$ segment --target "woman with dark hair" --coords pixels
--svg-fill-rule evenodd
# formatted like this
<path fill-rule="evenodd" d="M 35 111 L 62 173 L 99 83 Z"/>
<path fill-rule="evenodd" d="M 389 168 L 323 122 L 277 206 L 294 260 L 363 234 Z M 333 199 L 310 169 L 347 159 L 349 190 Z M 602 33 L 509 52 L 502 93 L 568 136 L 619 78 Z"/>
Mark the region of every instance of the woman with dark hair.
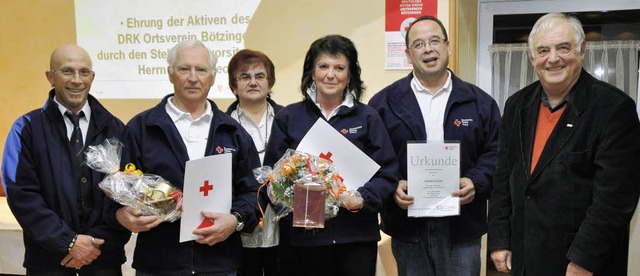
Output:
<path fill-rule="evenodd" d="M 250 134 L 262 162 L 270 133 L 270 128 L 273 124 L 273 120 L 276 113 L 283 108 L 270 98 L 271 90 L 275 83 L 275 66 L 268 56 L 261 52 L 248 49 L 243 49 L 235 54 L 231 59 L 228 66 L 229 85 L 237 100 L 230 105 L 226 113 L 241 124 L 244 129 Z M 256 227 L 251 235 L 241 235 L 243 245 L 242 258 L 242 266 L 239 272 L 240 276 L 279 276 L 277 263 L 278 253 L 278 224 L 275 213 L 271 205 L 267 205 L 265 209 L 264 226 Z M 267 196 L 263 199 L 268 202 Z"/>
<path fill-rule="evenodd" d="M 305 57 L 301 86 L 301 90 L 304 100 L 286 107 L 276 115 L 264 161 L 265 165 L 274 165 L 289 148 L 295 149 L 308 131 L 319 118 L 326 120 L 335 130 L 349 130 L 341 132 L 346 138 L 381 166 L 372 178 L 357 189 L 363 200 L 340 209 L 337 216 L 325 222 L 325 228 L 309 230 L 304 228 L 292 227 L 291 215 L 280 220 L 281 245 L 280 268 L 282 275 L 375 275 L 377 252 L 377 243 L 380 239 L 378 223 L 378 213 L 382 208 L 382 203 L 395 191 L 397 180 L 395 173 L 397 169 L 397 162 L 390 139 L 385 127 L 375 110 L 359 101 L 364 91 L 357 51 L 351 40 L 339 35 L 328 35 L 313 42 Z"/>

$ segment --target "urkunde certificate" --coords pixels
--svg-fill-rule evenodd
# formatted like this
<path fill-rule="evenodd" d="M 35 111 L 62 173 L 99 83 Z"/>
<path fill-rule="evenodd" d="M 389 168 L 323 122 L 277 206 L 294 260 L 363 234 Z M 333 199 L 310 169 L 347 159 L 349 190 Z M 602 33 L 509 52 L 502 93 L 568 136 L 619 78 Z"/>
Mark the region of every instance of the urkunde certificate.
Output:
<path fill-rule="evenodd" d="M 414 203 L 408 207 L 408 217 L 439 217 L 459 215 L 460 209 L 459 197 L 452 197 L 451 193 L 459 189 L 460 177 L 460 144 L 457 142 L 431 142 L 427 143 L 407 143 L 407 194 L 414 197 Z"/>

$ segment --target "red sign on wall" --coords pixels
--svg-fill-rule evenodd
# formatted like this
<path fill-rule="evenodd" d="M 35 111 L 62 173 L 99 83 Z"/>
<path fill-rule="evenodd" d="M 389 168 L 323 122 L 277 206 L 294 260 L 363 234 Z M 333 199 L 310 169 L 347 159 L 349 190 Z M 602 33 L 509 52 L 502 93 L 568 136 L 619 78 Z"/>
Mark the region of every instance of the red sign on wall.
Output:
<path fill-rule="evenodd" d="M 438 0 L 386 0 L 385 35 L 386 44 L 385 47 L 386 54 L 385 59 L 385 69 L 412 69 L 406 60 L 404 52 L 405 46 L 404 39 L 409 25 L 417 18 L 423 15 L 429 15 L 437 17 L 437 4 Z"/>
<path fill-rule="evenodd" d="M 414 18 L 414 19 L 423 15 L 429 15 L 437 17 L 437 0 L 386 0 L 386 14 L 385 31 L 400 31 L 399 27 L 405 19 L 410 18 Z"/>

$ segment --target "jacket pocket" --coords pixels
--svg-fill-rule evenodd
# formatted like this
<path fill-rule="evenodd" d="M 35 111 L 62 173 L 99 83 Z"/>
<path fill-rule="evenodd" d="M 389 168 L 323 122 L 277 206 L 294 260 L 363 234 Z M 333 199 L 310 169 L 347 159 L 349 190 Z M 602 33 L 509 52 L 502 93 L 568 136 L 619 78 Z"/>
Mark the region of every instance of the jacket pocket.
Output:
<path fill-rule="evenodd" d="M 559 154 L 557 158 L 557 162 L 565 166 L 567 170 L 573 173 L 577 173 L 581 175 L 586 175 L 591 176 L 595 172 L 595 168 L 593 160 L 593 153 L 590 149 L 585 151 L 575 152 L 564 152 Z"/>

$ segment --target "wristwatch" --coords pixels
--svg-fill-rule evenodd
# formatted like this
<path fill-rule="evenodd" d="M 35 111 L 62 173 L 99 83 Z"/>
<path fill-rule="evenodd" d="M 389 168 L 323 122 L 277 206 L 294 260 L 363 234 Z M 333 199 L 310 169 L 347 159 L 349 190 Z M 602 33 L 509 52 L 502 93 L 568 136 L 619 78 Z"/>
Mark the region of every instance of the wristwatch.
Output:
<path fill-rule="evenodd" d="M 236 217 L 237 220 L 236 231 L 238 231 L 238 232 L 242 230 L 244 226 L 244 222 L 240 213 L 236 212 L 231 213 Z"/>

